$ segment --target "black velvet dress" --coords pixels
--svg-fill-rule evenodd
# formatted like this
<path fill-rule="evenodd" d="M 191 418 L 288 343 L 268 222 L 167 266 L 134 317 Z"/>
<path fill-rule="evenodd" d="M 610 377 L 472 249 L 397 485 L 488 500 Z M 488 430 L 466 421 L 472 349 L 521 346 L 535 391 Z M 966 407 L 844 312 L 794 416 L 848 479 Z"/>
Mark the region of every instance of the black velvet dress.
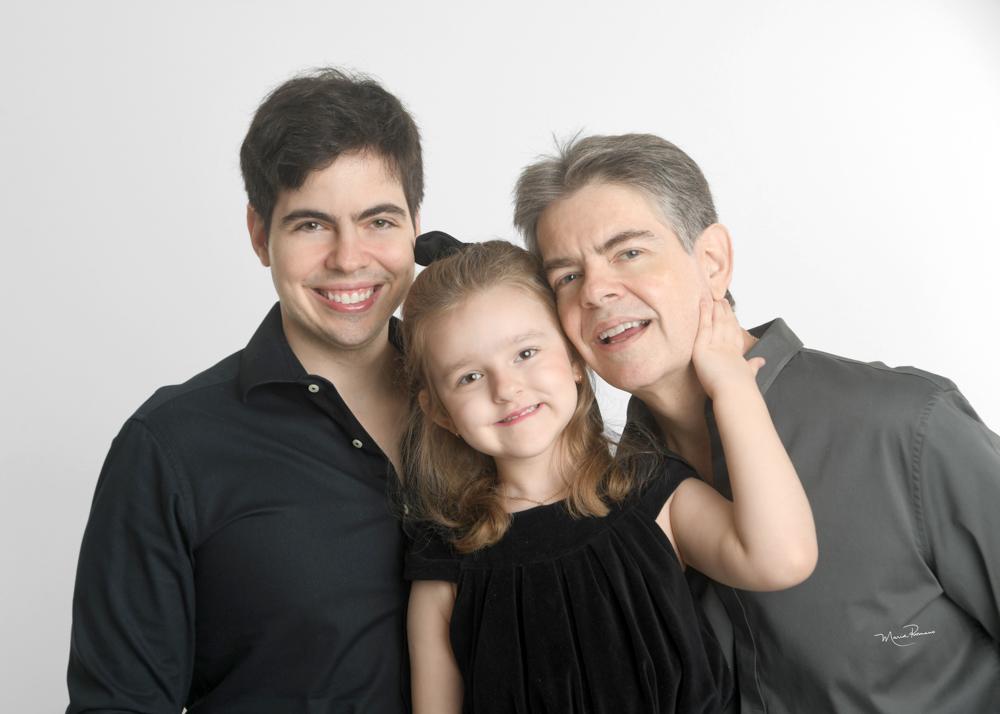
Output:
<path fill-rule="evenodd" d="M 683 463 L 670 458 L 638 493 L 603 518 L 572 518 L 560 502 L 516 513 L 509 531 L 498 544 L 470 555 L 458 556 L 441 540 L 426 533 L 416 539 L 406 559 L 406 577 L 411 580 L 444 580 L 458 583 L 449 636 L 465 686 L 464 712 L 483 713 L 616 714 L 721 712 L 732 694 L 731 679 L 720 648 L 691 593 L 672 546 L 654 519 L 671 493 L 692 471 Z"/>

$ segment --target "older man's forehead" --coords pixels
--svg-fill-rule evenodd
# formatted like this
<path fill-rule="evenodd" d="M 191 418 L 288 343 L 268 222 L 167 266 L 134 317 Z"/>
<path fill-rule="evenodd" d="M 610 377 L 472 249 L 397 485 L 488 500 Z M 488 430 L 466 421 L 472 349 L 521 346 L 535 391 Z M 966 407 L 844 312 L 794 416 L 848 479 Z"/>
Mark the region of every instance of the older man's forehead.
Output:
<path fill-rule="evenodd" d="M 602 241 L 598 239 L 583 245 L 577 245 L 573 255 L 561 254 L 564 249 L 556 248 L 551 257 L 546 258 L 543 250 L 543 267 L 546 272 L 575 265 L 583 255 L 590 253 L 603 256 L 612 252 L 621 245 L 635 241 L 642 242 L 656 242 L 662 238 L 652 231 L 642 228 L 627 228 L 616 232 L 606 239 Z"/>

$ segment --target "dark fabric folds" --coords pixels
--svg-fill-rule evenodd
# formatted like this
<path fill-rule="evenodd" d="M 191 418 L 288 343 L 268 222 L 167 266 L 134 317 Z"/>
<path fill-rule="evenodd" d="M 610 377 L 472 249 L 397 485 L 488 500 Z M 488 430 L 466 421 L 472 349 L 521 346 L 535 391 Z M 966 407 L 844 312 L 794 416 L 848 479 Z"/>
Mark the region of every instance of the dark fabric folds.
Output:
<path fill-rule="evenodd" d="M 499 544 L 470 556 L 455 557 L 443 543 L 415 548 L 408 559 L 407 575 L 414 579 L 449 579 L 457 573 L 458 593 L 451 621 L 451 641 L 465 684 L 465 711 L 480 713 L 613 713 L 719 712 L 729 700 L 732 684 L 721 652 L 692 596 L 668 538 L 654 521 L 658 511 L 682 479 L 694 474 L 682 463 L 671 459 L 641 493 L 603 518 L 572 519 L 560 502 L 515 514 L 510 530 Z"/>

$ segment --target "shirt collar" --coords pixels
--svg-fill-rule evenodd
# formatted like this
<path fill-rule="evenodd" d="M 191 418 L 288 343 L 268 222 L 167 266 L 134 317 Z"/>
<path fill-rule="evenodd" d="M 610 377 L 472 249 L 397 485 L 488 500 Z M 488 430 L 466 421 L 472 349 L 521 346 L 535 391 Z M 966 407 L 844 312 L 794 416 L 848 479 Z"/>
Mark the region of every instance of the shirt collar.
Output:
<path fill-rule="evenodd" d="M 241 397 L 245 400 L 249 392 L 257 386 L 272 383 L 295 383 L 309 375 L 290 347 L 283 329 L 279 302 L 272 307 L 241 354 L 239 382 Z M 390 318 L 388 334 L 389 341 L 398 351 L 402 352 L 402 336 L 401 321 L 394 316 Z"/>
<path fill-rule="evenodd" d="M 765 365 L 757 372 L 756 379 L 762 394 L 766 394 L 773 382 L 788 363 L 803 347 L 803 343 L 788 326 L 782 318 L 776 318 L 770 322 L 750 329 L 749 333 L 759 339 L 746 354 L 747 358 L 756 357 L 764 357 L 766 361 Z"/>
<path fill-rule="evenodd" d="M 804 345 L 782 318 L 776 318 L 769 322 L 750 329 L 750 334 L 757 338 L 757 341 L 746 354 L 747 358 L 760 356 L 765 358 L 766 364 L 757 372 L 756 379 L 761 392 L 766 395 L 768 390 L 782 370 Z M 657 433 L 658 428 L 648 407 L 633 395 L 629 401 L 627 409 L 627 421 L 639 423 Z"/>

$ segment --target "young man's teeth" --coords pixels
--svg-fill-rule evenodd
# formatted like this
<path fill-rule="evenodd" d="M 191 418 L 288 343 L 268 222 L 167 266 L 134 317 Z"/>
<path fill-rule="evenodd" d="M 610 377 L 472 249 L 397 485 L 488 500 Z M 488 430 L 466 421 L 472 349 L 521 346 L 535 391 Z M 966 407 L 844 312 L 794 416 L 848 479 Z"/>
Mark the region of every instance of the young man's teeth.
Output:
<path fill-rule="evenodd" d="M 605 343 L 610 342 L 610 339 L 622 333 L 628 329 L 641 326 L 648 321 L 632 321 L 622 323 L 599 334 L 599 340 Z"/>
<path fill-rule="evenodd" d="M 350 293 L 340 292 L 326 291 L 327 298 L 332 301 L 343 304 L 353 304 L 364 301 L 370 298 L 374 291 L 374 288 L 367 288 L 367 289 L 349 292 Z"/>

